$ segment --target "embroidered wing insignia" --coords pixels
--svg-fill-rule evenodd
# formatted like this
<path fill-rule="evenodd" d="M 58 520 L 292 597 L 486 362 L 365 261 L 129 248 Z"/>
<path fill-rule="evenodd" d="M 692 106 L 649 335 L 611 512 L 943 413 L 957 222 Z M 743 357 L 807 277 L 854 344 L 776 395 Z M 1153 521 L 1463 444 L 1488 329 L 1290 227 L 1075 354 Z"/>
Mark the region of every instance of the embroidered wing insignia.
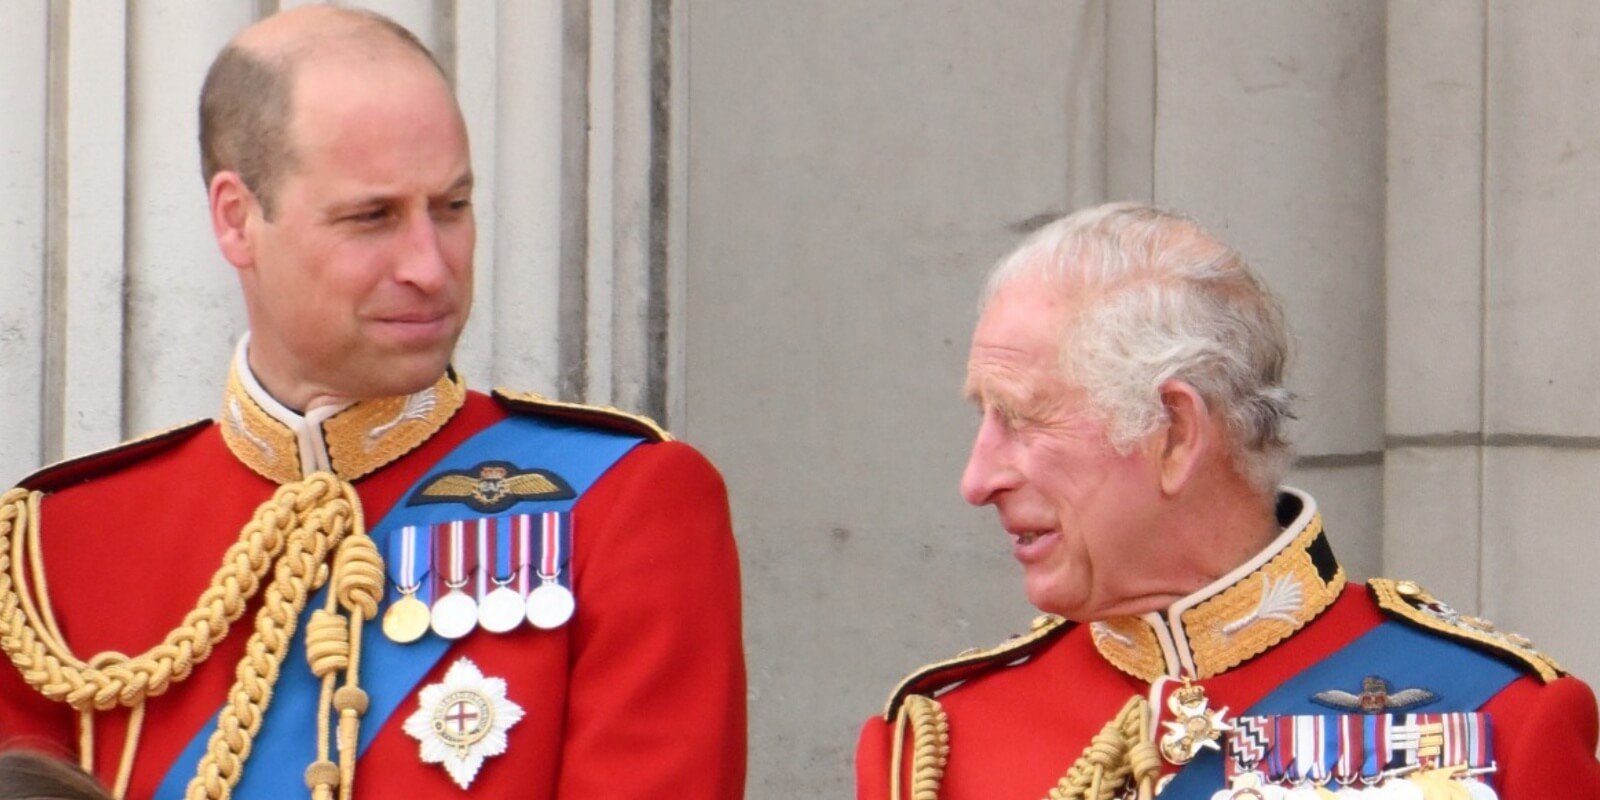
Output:
<path fill-rule="evenodd" d="M 1391 692 L 1389 682 L 1380 676 L 1368 676 L 1363 681 L 1360 695 L 1337 689 L 1332 689 L 1317 693 L 1311 697 L 1313 702 L 1335 709 L 1366 714 L 1380 714 L 1403 711 L 1430 703 L 1438 698 L 1434 692 L 1420 688 L 1410 688 Z"/>
<path fill-rule="evenodd" d="M 554 472 L 546 469 L 522 470 L 507 462 L 493 461 L 482 463 L 468 470 L 443 472 L 429 480 L 408 500 L 408 505 L 439 503 L 460 503 L 482 513 L 497 513 L 524 501 L 563 500 L 575 497 L 575 493 L 567 482 Z"/>

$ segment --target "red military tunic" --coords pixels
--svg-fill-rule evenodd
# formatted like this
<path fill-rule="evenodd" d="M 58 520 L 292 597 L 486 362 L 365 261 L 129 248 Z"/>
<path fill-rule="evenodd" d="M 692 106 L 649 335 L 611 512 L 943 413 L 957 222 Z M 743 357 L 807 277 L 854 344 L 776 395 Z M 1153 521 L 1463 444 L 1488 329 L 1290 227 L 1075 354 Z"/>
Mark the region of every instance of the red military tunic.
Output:
<path fill-rule="evenodd" d="M 354 481 L 368 526 L 376 524 L 446 453 L 490 426 L 517 414 L 562 419 L 580 430 L 599 425 L 645 438 L 600 475 L 572 507 L 575 617 L 555 631 L 524 625 L 504 635 L 477 630 L 454 642 L 388 717 L 357 763 L 357 798 L 480 796 L 509 798 L 742 797 L 745 762 L 745 679 L 742 656 L 738 567 L 723 484 L 713 467 L 696 451 L 623 414 L 467 392 L 447 375 L 426 399 L 367 401 L 304 421 L 273 403 L 235 363 L 221 423 L 194 424 L 114 451 L 46 469 L 23 483 L 44 494 L 39 516 L 40 542 L 50 604 L 65 641 L 81 659 L 107 650 L 136 655 L 157 644 L 190 611 L 256 508 L 284 481 L 321 466 Z M 424 687 L 436 684 L 464 656 L 489 678 L 500 678 L 525 716 L 508 730 L 505 754 L 488 757 L 466 791 L 438 764 L 422 763 L 418 740 L 401 730 Z M 195 672 L 148 702 L 127 796 L 155 797 L 171 766 L 216 714 L 231 685 L 262 596 L 258 592 L 248 609 Z M 16 669 L 0 668 L 0 746 L 33 746 L 67 756 L 77 752 L 77 713 L 27 686 Z M 117 771 L 130 714 L 120 708 L 94 715 L 94 772 L 110 786 Z M 252 770 L 285 771 L 298 779 L 306 763 L 263 763 L 258 757 L 244 763 L 247 782 Z M 536 468 L 540 453 L 503 453 L 504 459 Z M 360 672 L 370 677 L 394 665 L 364 661 Z M 285 660 L 283 671 L 309 669 Z"/>
<path fill-rule="evenodd" d="M 1286 532 L 1251 563 L 1161 613 L 1078 625 L 1047 616 L 1037 620 L 1033 632 L 1008 644 L 932 666 L 910 676 L 892 696 L 886 714 L 866 721 L 857 749 L 858 799 L 887 800 L 894 762 L 901 764 L 901 797 L 911 798 L 915 765 L 925 791 L 936 782 L 938 793 L 914 795 L 952 800 L 1038 800 L 1055 788 L 1092 740 L 1134 697 L 1148 696 L 1159 716 L 1149 721 L 1149 736 L 1158 739 L 1174 716 L 1162 700 L 1184 675 L 1197 676 L 1212 709 L 1235 715 L 1396 615 L 1432 630 L 1427 634 L 1471 639 L 1517 665 L 1524 671 L 1479 708 L 1452 707 L 1448 696 L 1422 711 L 1485 711 L 1491 716 L 1497 773 L 1490 779 L 1503 800 L 1600 796 L 1600 763 L 1596 763 L 1597 722 L 1594 696 L 1584 683 L 1566 676 L 1517 637 L 1452 626 L 1404 607 L 1395 585 L 1409 597 L 1420 594 L 1413 586 L 1374 581 L 1374 589 L 1345 585 L 1343 572 L 1333 563 L 1310 497 L 1291 492 L 1279 509 Z M 945 757 L 914 756 L 918 724 L 899 720 L 917 706 L 926 719 L 931 697 L 947 726 Z M 1383 677 L 1386 665 L 1381 658 L 1368 666 L 1372 676 Z M 904 724 L 901 755 L 896 759 L 896 722 Z M 937 741 L 934 727 L 923 723 L 924 745 Z M 1376 602 L 1380 595 L 1391 601 L 1392 614 Z M 1321 688 L 1360 692 L 1360 685 Z M 1441 675 L 1454 667 L 1446 663 L 1435 665 Z M 1168 777 L 1178 768 L 1164 763 Z M 1219 767 L 1214 786 L 1223 786 Z"/>

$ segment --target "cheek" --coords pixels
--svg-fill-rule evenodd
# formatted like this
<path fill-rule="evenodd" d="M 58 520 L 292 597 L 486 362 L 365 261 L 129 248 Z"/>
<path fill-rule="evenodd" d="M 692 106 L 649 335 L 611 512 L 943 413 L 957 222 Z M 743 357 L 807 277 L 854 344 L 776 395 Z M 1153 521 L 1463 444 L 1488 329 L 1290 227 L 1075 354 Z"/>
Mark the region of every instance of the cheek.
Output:
<path fill-rule="evenodd" d="M 1029 473 L 1032 481 L 1057 507 L 1079 510 L 1094 503 L 1101 495 L 1118 468 L 1113 454 L 1082 443 L 1052 440 L 1039 443 L 1028 449 L 1025 471 Z"/>

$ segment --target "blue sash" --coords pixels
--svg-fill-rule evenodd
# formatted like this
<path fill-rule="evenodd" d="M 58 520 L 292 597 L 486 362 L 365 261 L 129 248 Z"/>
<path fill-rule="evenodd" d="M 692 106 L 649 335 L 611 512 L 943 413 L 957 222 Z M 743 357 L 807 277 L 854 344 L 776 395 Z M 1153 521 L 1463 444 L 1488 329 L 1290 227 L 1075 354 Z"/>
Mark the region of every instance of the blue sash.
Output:
<path fill-rule="evenodd" d="M 479 432 L 432 465 L 370 532 L 383 553 L 388 532 L 404 526 L 418 526 L 482 517 L 570 510 L 593 483 L 643 438 L 533 417 L 510 417 Z M 307 664 L 303 632 L 312 611 L 324 605 L 326 589 L 311 598 L 300 621 L 242 777 L 232 796 L 239 798 L 280 798 L 305 796 L 304 770 L 316 757 L 316 718 L 321 686 Z M 552 469 L 572 487 L 576 497 L 560 500 L 524 501 L 490 516 L 476 512 L 462 504 L 406 505 L 406 501 L 439 471 L 463 470 L 493 460 L 510 462 L 522 469 Z M 370 706 L 362 721 L 358 753 L 364 753 L 389 718 L 450 647 L 451 642 L 430 633 L 417 642 L 401 645 L 386 639 L 376 622 L 363 626 L 361 687 L 369 694 Z M 217 724 L 216 715 L 194 737 L 170 767 L 154 796 L 158 800 L 181 800 Z"/>
<path fill-rule="evenodd" d="M 1377 673 L 1398 687 L 1423 687 L 1437 694 L 1436 710 L 1475 711 L 1523 674 L 1519 669 L 1490 655 L 1440 635 L 1401 622 L 1387 621 L 1279 686 L 1239 716 L 1333 713 L 1312 701 L 1312 696 L 1322 690 L 1361 685 L 1363 678 Z M 1225 785 L 1223 755 L 1215 750 L 1205 749 L 1174 778 L 1161 794 L 1162 800 L 1206 800 Z"/>

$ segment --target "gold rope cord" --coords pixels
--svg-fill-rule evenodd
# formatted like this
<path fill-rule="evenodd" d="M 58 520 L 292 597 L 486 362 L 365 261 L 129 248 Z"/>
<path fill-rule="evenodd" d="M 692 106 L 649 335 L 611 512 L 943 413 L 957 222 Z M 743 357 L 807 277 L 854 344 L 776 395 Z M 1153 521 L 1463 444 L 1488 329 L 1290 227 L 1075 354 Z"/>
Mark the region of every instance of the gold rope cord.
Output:
<path fill-rule="evenodd" d="M 1138 800 L 1151 800 L 1161 767 L 1159 752 L 1149 734 L 1150 705 L 1144 696 L 1135 696 L 1128 701 L 1122 709 L 1092 740 L 1081 756 L 1048 794 L 1046 800 L 1108 800 L 1119 795 L 1130 780 L 1136 788 Z"/>
<path fill-rule="evenodd" d="M 342 670 L 347 684 L 330 698 L 340 714 L 340 762 L 331 781 L 348 798 L 354 770 L 354 737 L 366 701 L 356 682 L 361 621 L 374 615 L 383 590 L 382 561 L 364 530 L 358 498 L 352 486 L 329 473 L 319 473 L 283 486 L 257 509 L 193 610 L 160 644 L 135 657 L 103 652 L 84 662 L 69 650 L 54 621 L 39 554 L 39 494 L 17 489 L 0 495 L 0 645 L 30 685 L 49 698 L 79 709 L 82 756 L 90 756 L 93 711 L 126 705 L 141 719 L 145 700 L 163 693 L 204 661 L 242 613 L 268 571 L 274 572 L 222 714 L 186 796 L 227 798 L 238 781 L 302 610 L 311 594 L 329 579 L 328 555 L 337 552 L 329 601 L 351 613 L 343 656 L 327 662 L 325 679 Z M 141 725 L 131 724 L 117 778 L 118 796 L 125 792 Z M 325 717 L 330 699 L 325 691 L 318 717 Z M 327 645 L 312 642 L 322 654 Z"/>
<path fill-rule="evenodd" d="M 902 800 L 902 771 L 905 730 L 908 725 L 912 730 L 911 800 L 937 800 L 949 753 L 949 726 L 947 716 L 938 702 L 930 697 L 912 694 L 905 697 L 897 716 L 891 762 L 891 800 Z"/>

